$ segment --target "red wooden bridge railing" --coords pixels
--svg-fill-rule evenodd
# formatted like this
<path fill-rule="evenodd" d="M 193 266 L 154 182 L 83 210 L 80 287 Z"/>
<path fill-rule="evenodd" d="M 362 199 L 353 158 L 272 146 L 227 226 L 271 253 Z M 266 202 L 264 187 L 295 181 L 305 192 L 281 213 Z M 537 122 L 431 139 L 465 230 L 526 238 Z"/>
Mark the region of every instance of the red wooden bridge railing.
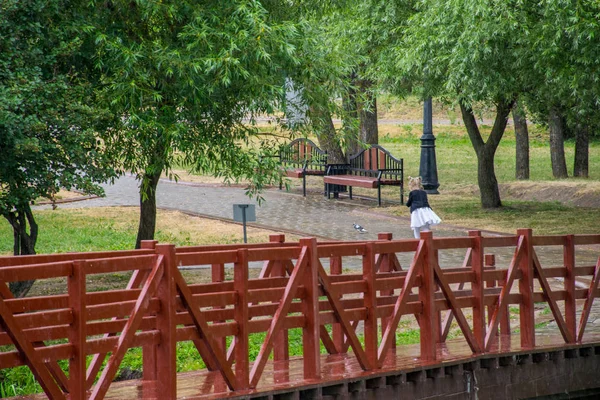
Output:
<path fill-rule="evenodd" d="M 182 247 L 147 241 L 141 250 L 130 251 L 7 257 L 0 257 L 0 370 L 27 364 L 49 398 L 102 399 L 106 395 L 128 348 L 143 348 L 143 380 L 164 398 L 176 398 L 176 342 L 192 341 L 210 371 L 218 371 L 231 392 L 260 388 L 263 371 L 272 353 L 274 361 L 289 360 L 288 331 L 298 327 L 302 332 L 304 379 L 314 382 L 320 378 L 321 344 L 329 354 L 351 353 L 364 371 L 375 371 L 383 367 L 396 348 L 396 333 L 402 316 L 415 316 L 420 326 L 420 358 L 433 361 L 438 357 L 437 346 L 446 340 L 453 319 L 474 355 L 498 351 L 499 337 L 510 334 L 509 305 L 519 305 L 519 334 L 522 348 L 536 347 L 534 303 L 547 302 L 565 343 L 581 343 L 600 279 L 600 257 L 595 264 L 575 266 L 575 246 L 600 244 L 600 235 L 535 236 L 525 228 L 512 237 L 483 237 L 479 231 L 470 231 L 468 237 L 436 238 L 429 232 L 423 233 L 420 240 L 392 240 L 391 234 L 380 234 L 377 241 L 347 242 L 319 242 L 310 238 L 287 244 L 282 235 L 271 235 L 271 242 L 259 244 Z M 10 281 L 57 279 L 65 285 L 64 293 L 15 299 L 7 288 Z M 87 291 L 86 282 L 91 275 L 132 272 L 128 285 L 121 290 Z M 210 267 L 211 283 L 191 284 L 184 279 L 179 266 Z M 537 252 L 540 245 L 562 248 L 561 265 L 542 267 Z M 440 251 L 465 251 L 464 262 L 460 266 L 440 268 Z M 249 335 L 265 331 L 266 337 L 254 362 L 249 357 Z M 507 268 L 496 268 L 494 257 L 485 251 L 506 248 L 513 254 Z M 262 262 L 262 268 L 258 278 L 249 278 L 249 267 Z M 563 278 L 563 290 L 552 289 L 548 278 Z M 587 288 L 576 287 L 576 277 L 590 276 Z M 58 360 L 68 360 L 68 375 L 58 366 Z M 577 319 L 577 299 L 583 299 L 581 318 Z M 408 254 L 410 262 L 403 268 L 398 258 Z M 226 266 L 232 266 L 232 278 L 226 279 Z M 471 310 L 471 321 L 464 313 Z"/>

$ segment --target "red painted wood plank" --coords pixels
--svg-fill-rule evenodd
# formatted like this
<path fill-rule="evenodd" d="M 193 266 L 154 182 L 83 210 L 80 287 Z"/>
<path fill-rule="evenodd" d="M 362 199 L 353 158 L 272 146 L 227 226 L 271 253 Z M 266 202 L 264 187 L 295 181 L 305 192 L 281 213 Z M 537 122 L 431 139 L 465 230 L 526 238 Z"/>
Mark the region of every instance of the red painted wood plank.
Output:
<path fill-rule="evenodd" d="M 234 290 L 233 281 L 227 281 L 225 282 L 202 283 L 198 284 L 189 284 L 188 288 L 192 294 L 206 294 L 210 293 L 231 292 Z"/>
<path fill-rule="evenodd" d="M 159 256 L 154 268 L 143 286 L 138 300 L 126 325 L 118 339 L 117 345 L 110 357 L 98 380 L 98 383 L 93 387 L 90 399 L 94 400 L 103 398 L 110 385 L 125 354 L 141 322 L 151 297 L 156 291 L 163 274 L 162 256 Z M 169 398 L 168 393 L 164 393 Z"/>
<path fill-rule="evenodd" d="M 418 246 L 418 242 L 413 240 L 395 240 L 387 242 L 379 241 L 373 243 L 373 251 L 378 254 L 404 253 L 416 251 Z"/>
<path fill-rule="evenodd" d="M 257 385 L 271 350 L 274 336 L 278 333 L 282 326 L 283 318 L 287 315 L 289 307 L 296 294 L 296 290 L 302 280 L 308 261 L 308 248 L 304 247 L 298 259 L 289 281 L 284 295 L 280 302 L 279 307 L 272 320 L 264 342 L 254 364 L 250 373 L 250 386 L 255 387 Z"/>
<path fill-rule="evenodd" d="M 451 309 L 464 336 L 471 349 L 475 353 L 482 353 L 482 348 L 477 337 L 471 331 L 467 321 L 461 309 L 458 305 L 450 287 L 444 280 L 439 266 L 434 264 L 434 271 L 436 279 L 442 290 L 445 296 L 449 301 Z M 477 250 L 475 245 L 474 250 L 473 264 L 477 264 L 477 260 L 475 258 Z M 481 321 L 482 325 L 485 321 Z M 482 313 L 483 311 L 483 305 L 482 307 Z"/>
<path fill-rule="evenodd" d="M 556 302 L 556 299 L 547 280 L 543 275 L 542 267 L 534 250 L 533 257 L 534 272 L 538 273 L 533 275 L 537 278 L 543 291 L 545 299 L 548 303 L 560 331 L 566 343 L 571 343 L 575 342 L 575 337 L 568 328 L 563 318 L 560 310 Z"/>
<path fill-rule="evenodd" d="M 68 287 L 69 299 L 71 303 L 72 315 L 72 321 L 69 331 L 69 341 L 73 347 L 73 355 L 69 362 L 69 398 L 75 400 L 84 400 L 87 398 L 86 369 L 86 340 L 87 336 L 86 329 L 86 314 L 85 310 L 86 306 L 85 302 L 86 296 L 86 261 L 77 260 L 73 264 L 73 273 L 68 279 Z"/>
<path fill-rule="evenodd" d="M 237 295 L 237 300 L 234 309 L 234 317 L 238 328 L 233 340 L 234 351 L 235 355 L 235 373 L 240 389 L 248 389 L 250 384 L 249 357 L 249 337 L 248 322 L 249 318 L 248 307 L 249 299 L 247 286 L 248 278 L 248 256 L 249 251 L 246 249 L 240 249 L 238 253 L 237 261 L 234 266 L 234 285 Z"/>
<path fill-rule="evenodd" d="M 374 264 L 375 260 L 375 256 L 372 243 L 367 243 L 366 250 L 362 260 L 363 268 L 363 278 L 367 286 L 363 296 L 364 305 L 367 312 L 367 316 L 364 322 L 364 331 L 365 351 L 368 362 L 366 369 L 373 369 L 377 367 L 378 355 L 377 356 L 378 342 L 378 329 L 377 306 L 377 294 L 375 286 L 376 272 Z"/>
<path fill-rule="evenodd" d="M 156 255 L 142 255 L 144 256 L 120 257 L 115 257 L 89 260 L 85 271 L 87 275 L 119 272 L 138 270 L 148 270 L 152 269 L 156 262 Z"/>
<path fill-rule="evenodd" d="M 113 318 L 120 318 L 130 314 L 137 301 L 132 300 L 130 301 L 124 301 L 120 303 L 101 304 L 91 305 L 86 308 L 86 312 L 87 314 L 86 319 L 90 321 Z M 149 312 L 157 312 L 160 308 L 160 303 L 158 299 L 154 298 L 150 300 L 150 303 L 148 309 Z"/>
<path fill-rule="evenodd" d="M 421 272 L 423 281 L 422 285 L 419 289 L 419 299 L 423 304 L 423 311 L 418 317 L 420 329 L 421 358 L 428 360 L 435 360 L 437 356 L 435 350 L 437 340 L 439 336 L 436 323 L 437 315 L 435 311 L 434 298 L 434 293 L 436 289 L 434 282 L 434 267 L 437 263 L 436 250 L 434 246 L 432 232 L 421 232 L 421 240 L 425 245 Z"/>
<path fill-rule="evenodd" d="M 479 352 L 484 345 L 486 335 L 485 322 L 484 291 L 484 249 L 482 246 L 482 237 L 480 231 L 469 231 L 469 235 L 472 237 L 473 241 L 471 264 L 471 269 L 474 274 L 474 280 L 470 283 L 475 301 L 473 305 L 473 333 L 474 337 L 477 342 L 477 349 L 476 351 L 473 344 L 469 343 L 474 352 Z M 458 318 L 458 314 L 453 310 L 454 315 Z M 464 328 L 462 325 L 461 328 L 464 334 Z M 452 297 L 452 292 L 448 294 Z"/>
<path fill-rule="evenodd" d="M 248 261 L 251 262 L 255 261 L 272 260 L 284 260 L 297 259 L 300 254 L 300 248 L 280 247 L 282 248 L 255 249 L 248 249 Z"/>
<path fill-rule="evenodd" d="M 367 281 L 361 279 L 361 280 L 336 283 L 331 285 L 336 288 L 336 292 L 340 294 L 340 295 L 356 293 L 364 293 L 367 289 Z"/>
<path fill-rule="evenodd" d="M 71 260 L 66 262 L 59 262 L 44 264 L 23 265 L 6 267 L 0 267 L 0 282 L 11 282 L 29 280 L 36 280 L 69 276 L 72 272 L 72 264 Z"/>
<path fill-rule="evenodd" d="M 520 236 L 519 241 L 508 270 L 506 283 L 504 284 L 495 309 L 488 327 L 485 342 L 485 351 L 489 351 L 495 337 L 495 333 L 498 328 L 498 324 L 500 323 L 500 318 L 508 312 L 508 308 L 510 292 L 515 276 L 525 252 L 525 238 Z"/>
<path fill-rule="evenodd" d="M 36 356 L 40 359 L 41 363 L 48 363 L 63 359 L 69 359 L 73 353 L 73 347 L 69 344 L 62 344 L 60 345 L 56 345 L 36 348 L 35 351 Z M 11 368 L 19 366 L 27 365 L 27 359 L 23 357 L 19 351 L 12 351 L 0 353 L 0 364 L 5 368 Z"/>
<path fill-rule="evenodd" d="M 355 243 L 342 243 L 340 244 L 322 245 L 318 246 L 317 251 L 318 258 L 340 257 L 347 256 L 362 256 L 366 250 L 366 246 L 362 243 L 358 245 Z"/>
<path fill-rule="evenodd" d="M 318 305 L 319 301 L 318 292 L 318 274 L 319 260 L 317 254 L 317 243 L 315 238 L 304 238 L 300 240 L 300 245 L 307 250 L 307 260 L 301 280 L 303 282 L 306 294 L 303 299 L 303 314 L 305 317 L 305 324 L 302 329 L 302 335 L 304 367 L 304 379 L 318 379 L 321 377 L 320 358 L 320 331 L 319 312 Z"/>
<path fill-rule="evenodd" d="M 93 252 L 71 253 L 48 254 L 21 256 L 4 256 L 0 257 L 0 268 L 10 266 L 27 265 L 38 264 L 59 263 L 80 260 L 90 260 L 100 258 L 133 256 L 154 254 L 154 250 L 122 250 L 120 251 L 109 251 Z"/>
<path fill-rule="evenodd" d="M 18 351 L 22 356 L 46 394 L 51 398 L 56 399 L 64 399 L 65 395 L 59 387 L 44 364 L 44 362 L 36 353 L 36 351 L 31 343 L 24 339 L 22 334 L 20 333 L 20 329 L 13 316 L 4 302 L 4 300 L 0 299 L 0 326 L 10 337 Z"/>
<path fill-rule="evenodd" d="M 519 264 L 519 269 L 522 273 L 522 277 L 519 281 L 519 292 L 523 298 L 520 304 L 520 325 L 521 343 L 523 348 L 531 348 L 535 347 L 535 313 L 532 295 L 533 283 L 533 258 L 532 229 L 520 229 L 516 231 L 518 235 L 524 238 L 524 253 Z"/>
<path fill-rule="evenodd" d="M 573 243 L 576 245 L 583 245 L 600 244 L 600 235 L 596 234 L 595 235 L 589 234 L 591 235 L 574 235 Z"/>
<path fill-rule="evenodd" d="M 573 338 L 577 337 L 576 297 L 575 299 L 576 280 L 575 259 L 575 239 L 574 235 L 567 235 L 565 238 L 565 242 L 563 248 L 563 258 L 565 274 L 564 284 L 564 288 L 567 294 L 564 305 L 565 309 L 565 323 Z"/>
<path fill-rule="evenodd" d="M 540 235 L 532 237 L 532 246 L 563 246 L 565 243 L 566 236 L 546 235 Z"/>
<path fill-rule="evenodd" d="M 405 282 L 400 295 L 395 304 L 393 314 L 383 334 L 381 342 L 378 351 L 378 367 L 382 366 L 388 351 L 391 346 L 391 341 L 395 340 L 395 332 L 398 326 L 399 321 L 403 314 L 405 306 L 414 284 L 417 274 L 421 273 L 424 254 L 424 242 L 420 241 L 412 262 L 411 262 Z"/>
<path fill-rule="evenodd" d="M 596 270 L 592 280 L 590 284 L 587 295 L 582 312 L 577 333 L 577 341 L 582 342 L 585 329 L 586 325 L 588 321 L 589 317 L 598 286 L 600 279 L 600 258 L 599 256 L 596 266 Z"/>
<path fill-rule="evenodd" d="M 176 265 L 179 266 L 202 265 L 223 264 L 233 263 L 236 262 L 237 250 L 231 249 L 232 250 L 212 251 L 207 251 L 192 253 L 182 253 L 178 252 L 176 255 Z"/>
<path fill-rule="evenodd" d="M 56 361 L 54 360 L 46 363 L 49 371 L 63 392 L 68 392 L 68 379 Z M 5 282 L 0 282 L 0 299 L 5 300 L 15 298 Z M 47 346 L 42 340 L 38 339 L 34 340 L 28 339 L 32 344 L 34 348 L 39 348 Z M 7 333 L 0 333 L 1 339 L 6 341 L 2 345 L 12 345 L 12 341 Z M 23 326 L 23 321 L 15 318 L 18 325 L 21 329 L 23 334 L 29 337 L 27 331 Z M 63 326 L 60 327 L 63 328 L 62 337 L 67 336 L 67 329 Z M 41 331 L 46 334 L 49 329 L 46 328 Z M 72 319 L 70 315 L 68 319 Z"/>
<path fill-rule="evenodd" d="M 340 296 L 335 287 L 331 284 L 327 275 L 322 265 L 319 265 L 319 280 L 324 289 L 324 291 L 332 308 L 333 313 L 335 317 L 335 321 L 340 324 L 341 334 L 337 337 L 343 343 L 336 343 L 337 352 L 345 352 L 343 344 L 346 338 L 353 349 L 359 363 L 363 369 L 367 370 L 373 367 L 367 355 L 363 349 L 361 344 L 351 323 L 352 319 L 350 315 L 350 311 L 340 300 Z M 368 311 L 365 306 L 364 310 L 360 310 L 364 315 L 362 319 L 366 319 Z M 364 304 L 364 300 L 356 299 L 360 302 Z"/>
<path fill-rule="evenodd" d="M 195 305 L 191 294 L 179 270 L 175 268 L 173 273 L 177 289 L 180 293 L 183 304 L 188 310 L 193 319 L 194 324 L 201 340 L 203 341 L 204 345 L 198 348 L 203 358 L 207 364 L 214 363 L 216 368 L 220 371 L 228 386 L 232 390 L 236 390 L 239 386 L 237 379 L 230 367 L 225 354 L 220 348 L 206 322 L 202 316 L 199 310 Z"/>
<path fill-rule="evenodd" d="M 222 292 L 203 294 L 196 294 L 192 296 L 197 307 L 201 308 L 208 307 L 223 307 L 229 305 L 235 304 L 236 300 L 236 293 L 232 291 L 230 292 Z"/>
<path fill-rule="evenodd" d="M 518 236 L 505 236 L 491 237 L 485 236 L 487 237 L 482 237 L 482 245 L 484 248 L 497 247 L 515 247 L 518 243 Z"/>
<path fill-rule="evenodd" d="M 458 238 L 435 238 L 434 241 L 435 248 L 439 250 L 450 249 L 467 249 L 473 247 L 473 237 L 460 237 Z"/>
<path fill-rule="evenodd" d="M 297 247 L 299 244 L 291 242 L 287 243 L 274 243 L 252 243 L 246 244 L 242 243 L 228 244 L 214 245 L 192 246 L 185 246 L 177 247 L 176 250 L 177 255 L 189 253 L 209 253 L 214 252 L 227 251 L 231 250 L 236 251 L 240 249 L 267 248 L 282 247 Z"/>

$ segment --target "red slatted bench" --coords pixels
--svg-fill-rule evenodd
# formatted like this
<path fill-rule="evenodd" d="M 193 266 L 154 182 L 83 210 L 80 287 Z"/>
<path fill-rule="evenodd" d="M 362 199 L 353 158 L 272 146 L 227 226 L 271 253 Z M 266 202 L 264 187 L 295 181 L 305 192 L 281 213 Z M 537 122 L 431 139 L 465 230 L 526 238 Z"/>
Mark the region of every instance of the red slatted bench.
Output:
<path fill-rule="evenodd" d="M 355 155 L 350 157 L 348 164 L 330 164 L 324 177 L 324 181 L 326 188 L 326 195 L 329 199 L 332 192 L 332 185 L 338 185 L 347 186 L 350 199 L 352 199 L 352 187 L 354 186 L 378 190 L 378 205 L 381 206 L 381 186 L 387 185 L 400 187 L 400 199 L 402 204 L 404 204 L 403 167 L 403 159 L 398 159 L 392 156 L 389 151 L 378 145 L 373 145 L 368 149 L 366 149 Z"/>
<path fill-rule="evenodd" d="M 304 138 L 298 138 L 281 148 L 280 153 L 280 160 L 285 176 L 292 178 L 299 178 L 303 180 L 303 195 L 306 196 L 306 176 L 312 175 L 315 176 L 325 176 L 327 165 L 327 152 L 319 148 L 315 143 L 308 139 Z M 282 182 L 280 182 L 280 191 L 282 188 Z"/>

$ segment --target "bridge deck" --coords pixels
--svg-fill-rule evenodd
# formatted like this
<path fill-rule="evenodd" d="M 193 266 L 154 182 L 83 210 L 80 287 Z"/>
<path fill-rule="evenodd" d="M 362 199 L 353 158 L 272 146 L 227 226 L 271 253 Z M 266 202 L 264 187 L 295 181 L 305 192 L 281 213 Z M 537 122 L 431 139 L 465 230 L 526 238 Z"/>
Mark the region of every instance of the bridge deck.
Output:
<path fill-rule="evenodd" d="M 198 371 L 178 374 L 177 395 L 179 399 L 210 399 L 235 398 L 248 396 L 257 397 L 265 396 L 297 387 L 328 386 L 350 378 L 361 379 L 378 376 L 394 375 L 462 363 L 481 358 L 493 358 L 494 354 L 499 354 L 503 357 L 529 352 L 521 347 L 519 334 L 501 337 L 500 348 L 495 345 L 490 352 L 475 358 L 465 340 L 450 340 L 443 344 L 438 345 L 437 353 L 438 361 L 424 361 L 419 358 L 419 344 L 398 346 L 396 352 L 391 351 L 383 368 L 377 371 L 364 372 L 352 354 L 326 355 L 321 356 L 321 369 L 322 379 L 312 386 L 303 381 L 303 368 L 302 359 L 298 358 L 292 359 L 288 362 L 268 362 L 259 386 L 260 390 L 240 391 L 233 393 L 227 390 L 227 386 L 218 372 Z M 114 383 L 107 394 L 106 399 L 141 399 L 160 398 L 153 386 L 153 382 L 144 382 L 139 379 Z M 569 348 L 557 330 L 556 334 L 537 335 L 535 352 L 562 351 Z M 572 345 L 573 348 L 600 343 L 600 333 L 589 332 L 583 345 Z M 40 399 L 47 397 L 41 395 Z"/>

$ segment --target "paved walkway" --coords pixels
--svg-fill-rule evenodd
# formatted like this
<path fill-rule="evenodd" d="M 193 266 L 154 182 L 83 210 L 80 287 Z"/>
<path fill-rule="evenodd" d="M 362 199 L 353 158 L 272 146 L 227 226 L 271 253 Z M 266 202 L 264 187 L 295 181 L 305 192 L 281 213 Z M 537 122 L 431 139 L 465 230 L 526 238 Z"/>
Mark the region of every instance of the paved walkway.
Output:
<path fill-rule="evenodd" d="M 158 207 L 229 220 L 233 219 L 233 204 L 256 204 L 256 225 L 278 231 L 295 233 L 302 236 L 316 236 L 323 239 L 346 240 L 375 240 L 378 232 L 391 232 L 396 239 L 413 238 L 409 218 L 390 216 L 371 211 L 364 205 L 375 206 L 375 201 L 363 202 L 356 200 L 329 200 L 316 193 L 309 193 L 305 198 L 298 192 L 287 192 L 274 189 L 263 192 L 264 202 L 260 205 L 246 196 L 243 188 L 201 184 L 179 183 L 162 180 L 159 184 L 157 192 L 157 203 Z M 70 203 L 60 204 L 62 208 L 97 207 L 104 206 L 139 206 L 138 184 L 134 177 L 124 175 L 112 185 L 105 185 L 106 197 Z M 464 251 L 446 250 L 440 252 L 440 264 L 443 268 L 460 266 L 464 257 Z M 434 236 L 465 236 L 468 229 L 449 226 L 443 223 L 434 228 Z M 562 249 L 554 247 L 541 250 L 539 255 L 542 263 L 562 260 Z M 512 258 L 512 252 L 494 248 L 498 267 L 507 267 Z M 599 253 L 579 250 L 577 255 L 579 261 L 594 263 Z M 359 233 L 352 227 L 355 222 L 369 231 L 363 235 Z M 408 254 L 406 260 L 400 259 L 401 263 L 409 262 Z"/>
<path fill-rule="evenodd" d="M 276 230 L 292 231 L 309 236 L 314 235 L 324 238 L 339 240 L 376 239 L 378 232 L 392 232 L 395 238 L 413 238 L 409 219 L 379 215 L 368 211 L 366 207 L 356 206 L 360 201 L 351 202 L 336 200 L 329 200 L 315 193 L 309 193 L 305 199 L 299 193 L 280 191 L 276 189 L 263 191 L 264 202 L 260 205 L 246 196 L 243 188 L 200 184 L 178 183 L 162 180 L 157 189 L 157 207 L 172 209 L 231 220 L 233 216 L 233 204 L 256 204 L 256 224 Z M 105 185 L 106 197 L 59 205 L 63 207 L 134 206 L 139 204 L 138 183 L 132 176 L 121 177 L 114 185 Z M 464 231 L 441 226 L 436 235 L 452 236 L 464 235 Z M 361 224 L 369 231 L 365 234 L 360 234 L 353 229 L 353 223 Z M 370 202 L 372 206 L 377 203 Z"/>

